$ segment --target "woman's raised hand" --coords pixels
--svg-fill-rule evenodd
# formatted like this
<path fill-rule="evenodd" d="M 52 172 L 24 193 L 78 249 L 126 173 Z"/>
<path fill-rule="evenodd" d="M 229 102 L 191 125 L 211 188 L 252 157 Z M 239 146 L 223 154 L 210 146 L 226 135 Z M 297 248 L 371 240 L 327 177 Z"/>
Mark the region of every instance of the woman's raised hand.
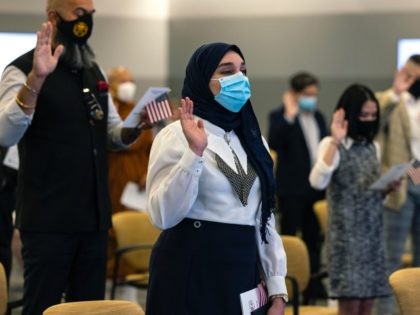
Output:
<path fill-rule="evenodd" d="M 207 135 L 206 135 L 202 120 L 195 121 L 193 114 L 193 104 L 192 100 L 187 97 L 181 100 L 180 115 L 180 120 L 183 132 L 188 142 L 189 146 L 193 152 L 202 157 L 204 151 L 207 146 Z"/>
<path fill-rule="evenodd" d="M 331 135 L 334 140 L 338 143 L 346 137 L 347 133 L 348 126 L 348 122 L 345 118 L 345 112 L 343 108 L 339 108 L 333 115 L 331 126 Z"/>

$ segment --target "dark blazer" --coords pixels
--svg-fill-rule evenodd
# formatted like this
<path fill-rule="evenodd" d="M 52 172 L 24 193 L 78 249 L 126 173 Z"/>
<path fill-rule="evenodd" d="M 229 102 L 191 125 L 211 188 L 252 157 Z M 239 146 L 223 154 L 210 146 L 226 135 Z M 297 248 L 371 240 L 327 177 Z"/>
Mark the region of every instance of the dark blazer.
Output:
<path fill-rule="evenodd" d="M 271 112 L 269 115 L 269 130 L 268 141 L 269 147 L 277 152 L 277 168 L 276 173 L 277 191 L 279 196 L 302 196 L 315 191 L 310 186 L 308 177 L 311 169 L 311 164 L 309 150 L 307 146 L 301 126 L 298 119 L 292 124 L 285 120 L 284 115 L 284 105 L 281 108 Z M 315 118 L 319 128 L 320 140 L 327 135 L 327 129 L 324 117 L 317 109 L 315 112 Z"/>

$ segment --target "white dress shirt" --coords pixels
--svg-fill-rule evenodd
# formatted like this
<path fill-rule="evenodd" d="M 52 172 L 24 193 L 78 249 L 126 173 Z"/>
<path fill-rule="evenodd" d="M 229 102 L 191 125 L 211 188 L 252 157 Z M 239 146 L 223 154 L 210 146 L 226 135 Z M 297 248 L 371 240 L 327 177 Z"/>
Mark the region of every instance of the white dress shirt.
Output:
<path fill-rule="evenodd" d="M 317 156 L 318 148 L 320 140 L 320 132 L 319 127 L 315 118 L 314 112 L 307 112 L 301 111 L 298 116 L 299 121 L 306 143 L 310 156 L 311 165 L 314 165 Z"/>
<path fill-rule="evenodd" d="M 233 155 L 229 146 L 224 139 L 225 131 L 209 122 L 204 120 L 204 127 L 208 137 L 208 145 L 202 157 L 197 156 L 189 147 L 179 121 L 173 123 L 164 128 L 156 137 L 153 143 L 150 156 L 146 188 L 148 197 L 148 205 L 147 210 L 154 225 L 162 229 L 167 229 L 176 225 L 185 218 L 189 218 L 224 223 L 254 226 L 261 263 L 269 295 L 287 292 L 285 284 L 286 268 L 286 257 L 281 240 L 275 229 L 275 220 L 273 215 L 267 225 L 268 229 L 267 238 L 269 244 L 264 244 L 261 239 L 260 232 L 261 200 L 260 183 L 258 176 L 251 189 L 247 205 L 243 206 L 224 174 L 220 171 L 215 160 L 215 154 L 219 155 L 232 169 L 236 171 Z M 233 130 L 230 134 L 230 144 L 238 157 L 243 169 L 247 171 L 247 156 Z"/>
<path fill-rule="evenodd" d="M 330 135 L 321 140 L 319 147 L 319 151 L 317 160 L 310 173 L 309 178 L 310 183 L 313 188 L 321 190 L 325 189 L 328 185 L 331 179 L 333 172 L 338 168 L 340 161 L 340 154 L 338 149 L 337 149 L 333 158 L 333 163 L 329 166 L 325 163 L 323 159 L 328 148 L 330 144 L 333 139 Z M 345 138 L 341 143 L 347 151 L 349 150 L 354 142 L 352 138 Z M 380 150 L 378 142 L 374 142 L 375 147 L 378 160 L 380 162 Z"/>
<path fill-rule="evenodd" d="M 0 145 L 8 147 L 18 143 L 23 136 L 33 119 L 33 115 L 26 115 L 16 103 L 15 98 L 19 91 L 22 87 L 27 78 L 27 77 L 21 70 L 14 66 L 9 66 L 4 70 L 0 84 Z M 109 94 L 108 99 L 108 144 L 111 149 L 123 148 L 128 146 L 123 145 L 121 138 L 121 132 L 122 124 L 121 119 L 117 112 L 111 97 Z"/>
<path fill-rule="evenodd" d="M 311 112 L 305 111 L 300 111 L 297 116 L 298 117 L 292 118 L 288 117 L 285 112 L 283 118 L 290 124 L 294 124 L 296 119 L 298 119 L 305 141 L 310 157 L 311 165 L 314 165 L 317 156 L 318 148 L 320 140 L 320 131 L 315 117 L 314 112 L 310 111 Z"/>

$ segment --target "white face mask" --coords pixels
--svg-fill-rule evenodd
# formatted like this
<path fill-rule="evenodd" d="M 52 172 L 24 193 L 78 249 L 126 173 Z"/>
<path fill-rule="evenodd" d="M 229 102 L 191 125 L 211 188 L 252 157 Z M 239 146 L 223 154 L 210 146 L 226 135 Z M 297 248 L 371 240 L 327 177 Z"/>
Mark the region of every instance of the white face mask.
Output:
<path fill-rule="evenodd" d="M 117 88 L 117 98 L 121 101 L 126 103 L 133 102 L 136 90 L 136 85 L 132 82 L 124 82 L 126 83 L 121 83 Z"/>

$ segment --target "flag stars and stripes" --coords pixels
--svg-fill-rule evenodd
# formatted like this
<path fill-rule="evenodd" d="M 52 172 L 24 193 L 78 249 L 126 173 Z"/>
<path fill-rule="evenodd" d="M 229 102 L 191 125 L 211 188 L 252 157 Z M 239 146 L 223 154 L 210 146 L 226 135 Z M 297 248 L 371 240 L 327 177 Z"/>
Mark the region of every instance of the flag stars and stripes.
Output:
<path fill-rule="evenodd" d="M 157 122 L 170 117 L 172 116 L 172 112 L 170 104 L 167 95 L 164 95 L 164 96 L 157 99 L 153 101 L 146 105 L 146 111 L 148 115 L 150 122 L 153 123 Z"/>
<path fill-rule="evenodd" d="M 407 170 L 407 174 L 411 179 L 414 185 L 419 185 L 420 183 L 420 166 L 414 167 L 415 166 L 411 167 Z"/>

